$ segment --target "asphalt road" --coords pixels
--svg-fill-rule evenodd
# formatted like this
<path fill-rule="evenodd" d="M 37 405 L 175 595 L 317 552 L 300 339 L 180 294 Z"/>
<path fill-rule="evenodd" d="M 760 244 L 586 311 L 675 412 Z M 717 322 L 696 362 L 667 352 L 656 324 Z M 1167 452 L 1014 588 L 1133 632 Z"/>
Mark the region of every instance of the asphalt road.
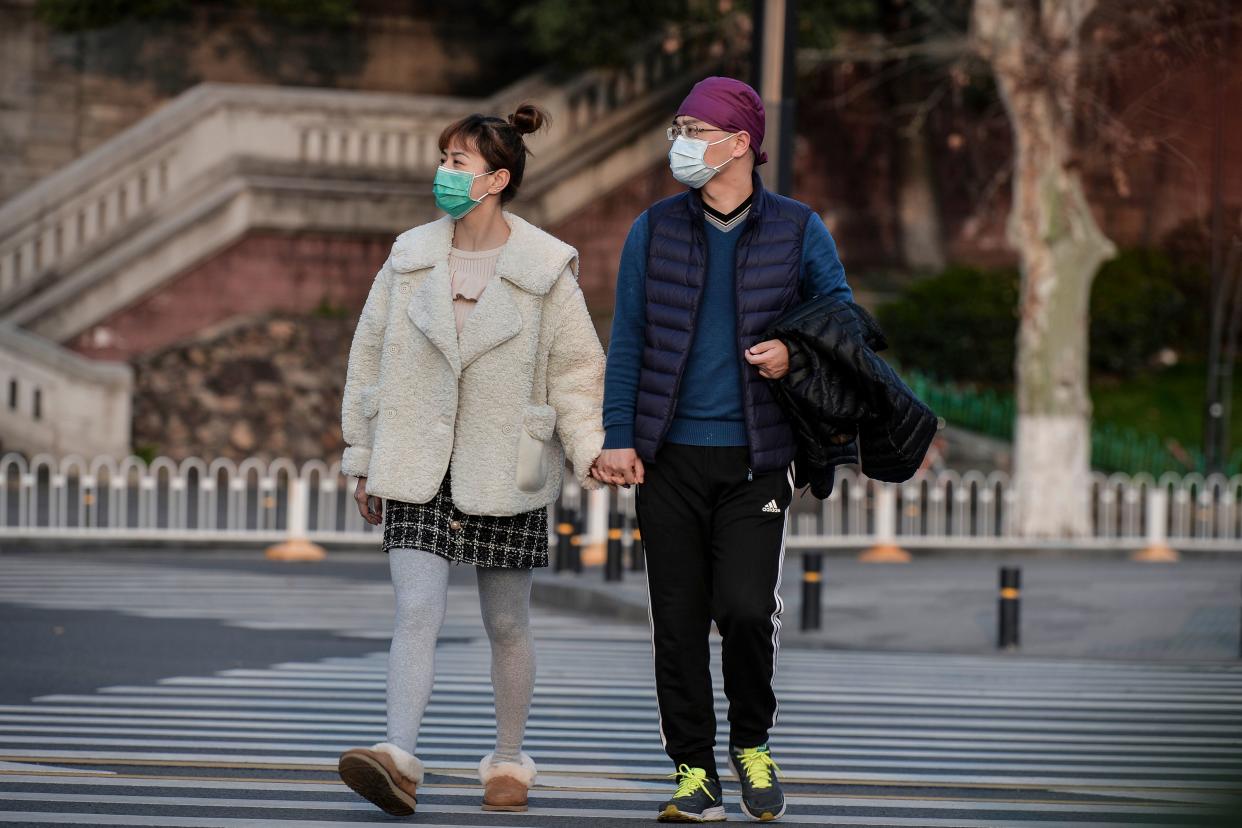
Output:
<path fill-rule="evenodd" d="M 392 597 L 383 556 L 345 557 L 322 566 L 280 566 L 251 555 L 116 554 L 0 555 L 0 823 L 34 825 L 285 826 L 393 822 L 340 784 L 332 770 L 340 750 L 383 738 L 384 673 Z M 782 713 L 771 743 L 789 794 L 791 824 L 874 826 L 1040 826 L 1206 825 L 1215 806 L 1242 786 L 1242 669 L 1236 662 L 1168 664 L 785 648 L 777 678 Z M 450 608 L 438 654 L 436 688 L 419 751 L 431 770 L 412 824 L 515 826 L 629 825 L 653 821 L 657 803 L 670 791 L 655 715 L 649 637 L 644 626 L 536 609 L 540 677 L 526 747 L 541 767 L 529 814 L 482 814 L 473 769 L 493 736 L 488 656 L 470 569 L 453 572 Z M 725 784 L 730 819 L 739 820 L 735 782 Z"/>

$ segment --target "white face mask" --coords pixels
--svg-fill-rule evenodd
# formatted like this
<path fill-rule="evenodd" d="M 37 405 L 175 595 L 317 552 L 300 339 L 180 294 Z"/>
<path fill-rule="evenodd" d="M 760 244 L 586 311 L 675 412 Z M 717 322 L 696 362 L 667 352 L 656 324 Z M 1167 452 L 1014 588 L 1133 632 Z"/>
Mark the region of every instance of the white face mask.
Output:
<path fill-rule="evenodd" d="M 738 133 L 733 134 L 712 143 L 702 139 L 695 139 L 679 136 L 675 139 L 669 154 L 670 169 L 675 179 L 684 184 L 693 188 L 700 188 L 733 158 L 731 157 L 721 164 L 714 167 L 705 164 L 704 157 L 708 146 L 720 143 L 735 137 Z"/>

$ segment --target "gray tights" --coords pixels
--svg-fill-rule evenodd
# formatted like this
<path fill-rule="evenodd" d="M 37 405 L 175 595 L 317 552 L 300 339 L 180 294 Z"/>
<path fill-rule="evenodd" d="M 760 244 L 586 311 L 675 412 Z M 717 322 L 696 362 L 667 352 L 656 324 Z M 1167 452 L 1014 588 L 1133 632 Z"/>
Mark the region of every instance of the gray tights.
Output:
<path fill-rule="evenodd" d="M 436 640 L 445 615 L 450 562 L 437 555 L 416 549 L 396 548 L 389 550 L 390 568 L 396 596 L 396 621 L 389 656 L 387 680 L 387 719 L 388 741 L 410 753 L 415 753 L 419 728 L 432 691 Z M 494 690 L 497 738 L 493 762 L 518 761 L 533 693 L 535 661 L 529 616 L 532 570 L 476 567 L 483 622 L 491 644 L 491 677 Z"/>

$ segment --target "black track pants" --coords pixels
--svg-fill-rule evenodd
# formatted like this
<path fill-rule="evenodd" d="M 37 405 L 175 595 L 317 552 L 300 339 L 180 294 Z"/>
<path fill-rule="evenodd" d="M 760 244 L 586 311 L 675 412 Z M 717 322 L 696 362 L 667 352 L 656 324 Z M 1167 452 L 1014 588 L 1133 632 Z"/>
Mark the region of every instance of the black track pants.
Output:
<path fill-rule="evenodd" d="M 775 673 L 782 604 L 778 592 L 783 557 L 786 516 L 792 497 L 792 482 L 785 470 L 748 476 L 748 450 L 744 447 L 708 447 L 666 444 L 645 470 L 645 482 L 637 488 L 637 513 L 645 551 L 653 633 L 657 691 L 662 741 L 671 760 L 716 773 L 714 754 L 716 727 L 709 662 L 709 631 L 714 619 L 721 634 L 724 689 L 729 702 L 730 745 L 745 748 L 763 745 L 776 718 L 777 704 L 771 681 Z"/>

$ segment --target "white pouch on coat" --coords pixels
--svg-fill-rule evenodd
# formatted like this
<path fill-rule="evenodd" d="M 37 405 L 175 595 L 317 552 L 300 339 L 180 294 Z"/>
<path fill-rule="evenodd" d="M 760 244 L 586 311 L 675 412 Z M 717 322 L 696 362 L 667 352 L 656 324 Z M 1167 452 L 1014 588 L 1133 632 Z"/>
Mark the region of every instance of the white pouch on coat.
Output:
<path fill-rule="evenodd" d="M 523 426 L 519 439 L 516 470 L 516 484 L 519 491 L 532 492 L 539 491 L 547 481 L 549 470 L 549 459 L 557 415 L 556 411 L 551 405 L 541 404 L 531 404 L 525 407 L 523 415 Z"/>

